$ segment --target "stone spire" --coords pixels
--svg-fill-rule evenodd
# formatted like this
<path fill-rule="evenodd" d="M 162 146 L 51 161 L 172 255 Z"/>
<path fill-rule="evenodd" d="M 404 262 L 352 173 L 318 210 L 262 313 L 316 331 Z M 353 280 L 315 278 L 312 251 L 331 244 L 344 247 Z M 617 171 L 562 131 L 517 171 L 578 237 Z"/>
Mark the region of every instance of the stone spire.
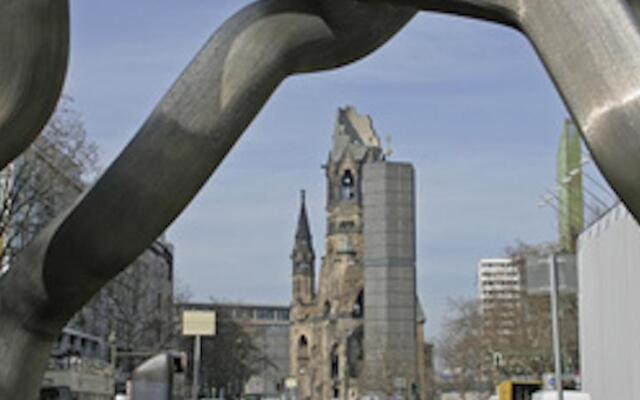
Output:
<path fill-rule="evenodd" d="M 311 244 L 311 231 L 309 228 L 309 220 L 307 217 L 307 208 L 305 204 L 305 191 L 301 189 L 300 194 L 300 214 L 298 217 L 298 227 L 296 230 L 296 245 L 301 241 L 308 244 L 311 251 L 313 254 L 313 250 Z"/>
<path fill-rule="evenodd" d="M 305 191 L 301 189 L 301 202 L 300 209 L 295 237 L 294 247 L 292 257 L 294 263 L 300 262 L 304 262 L 308 264 L 312 263 L 315 256 L 312 244 L 312 237 L 309 226 L 305 202 Z"/>
<path fill-rule="evenodd" d="M 315 296 L 315 272 L 314 270 L 315 256 L 312 244 L 312 238 L 309 225 L 305 203 L 305 193 L 303 189 L 301 192 L 301 203 L 293 250 L 291 256 L 293 271 L 293 296 L 294 302 L 310 304 Z"/>

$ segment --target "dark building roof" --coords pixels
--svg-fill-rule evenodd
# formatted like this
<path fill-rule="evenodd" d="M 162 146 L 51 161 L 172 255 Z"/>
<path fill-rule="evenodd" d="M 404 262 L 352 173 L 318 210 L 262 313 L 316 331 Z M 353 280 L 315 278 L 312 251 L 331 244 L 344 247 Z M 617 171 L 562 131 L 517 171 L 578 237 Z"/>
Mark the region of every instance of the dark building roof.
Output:
<path fill-rule="evenodd" d="M 306 209 L 305 200 L 305 192 L 303 189 L 301 192 L 301 202 L 299 215 L 297 227 L 295 236 L 296 240 L 301 239 L 311 241 L 311 235 L 308 220 Z"/>
<path fill-rule="evenodd" d="M 294 255 L 297 253 L 310 255 L 312 259 L 315 256 L 312 244 L 312 236 L 310 230 L 306 208 L 305 201 L 305 191 L 301 190 L 301 202 L 300 209 L 295 237 L 294 249 L 293 250 Z"/>

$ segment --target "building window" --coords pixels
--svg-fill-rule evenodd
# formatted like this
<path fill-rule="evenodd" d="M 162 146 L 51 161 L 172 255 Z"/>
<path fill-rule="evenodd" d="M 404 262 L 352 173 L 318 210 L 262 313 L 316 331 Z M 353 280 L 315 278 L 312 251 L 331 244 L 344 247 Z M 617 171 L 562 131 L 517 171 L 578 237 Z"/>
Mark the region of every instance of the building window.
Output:
<path fill-rule="evenodd" d="M 309 351 L 309 345 L 306 336 L 302 335 L 298 341 L 297 352 L 298 369 L 300 374 L 306 373 L 307 365 L 309 361 L 310 356 Z"/>
<path fill-rule="evenodd" d="M 355 222 L 351 220 L 346 220 L 344 221 L 340 221 L 338 225 L 338 231 L 348 233 L 356 231 L 355 230 Z"/>
<path fill-rule="evenodd" d="M 289 320 L 289 312 L 286 310 L 280 310 L 278 311 L 277 312 L 277 319 L 280 320 Z"/>
<path fill-rule="evenodd" d="M 347 349 L 346 362 L 348 373 L 351 378 L 355 378 L 359 377 L 362 371 L 364 359 L 364 349 L 363 347 L 364 331 L 362 324 L 347 338 Z"/>
<path fill-rule="evenodd" d="M 254 314 L 252 309 L 246 308 L 240 308 L 236 309 L 236 317 L 239 319 L 253 319 Z"/>
<path fill-rule="evenodd" d="M 330 375 L 332 379 L 337 379 L 339 375 L 339 359 L 337 345 L 334 345 L 331 354 L 331 358 Z"/>
<path fill-rule="evenodd" d="M 257 318 L 263 320 L 271 320 L 275 319 L 275 310 L 269 309 L 258 309 L 257 312 Z"/>

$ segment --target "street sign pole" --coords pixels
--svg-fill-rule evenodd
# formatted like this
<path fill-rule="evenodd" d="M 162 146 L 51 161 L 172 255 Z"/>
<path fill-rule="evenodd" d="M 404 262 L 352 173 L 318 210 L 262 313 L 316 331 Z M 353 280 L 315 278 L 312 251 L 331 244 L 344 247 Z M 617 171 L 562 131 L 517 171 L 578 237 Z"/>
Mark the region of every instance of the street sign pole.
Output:
<path fill-rule="evenodd" d="M 193 369 L 192 392 L 193 400 L 198 400 L 199 384 L 199 379 L 201 356 L 201 335 L 194 335 L 194 362 Z"/>
<path fill-rule="evenodd" d="M 193 365 L 192 396 L 193 400 L 197 400 L 199 392 L 199 381 L 201 358 L 201 336 L 214 336 L 216 333 L 216 315 L 214 311 L 190 310 L 184 310 L 182 317 L 182 332 L 184 336 L 194 336 L 194 342 Z"/>
<path fill-rule="evenodd" d="M 549 263 L 551 303 L 552 333 L 554 357 L 556 388 L 558 395 L 558 400 L 564 400 L 562 382 L 562 368 L 560 342 L 559 315 L 558 316 L 559 304 L 558 298 L 559 296 L 558 273 L 556 254 L 552 253 L 550 257 Z"/>

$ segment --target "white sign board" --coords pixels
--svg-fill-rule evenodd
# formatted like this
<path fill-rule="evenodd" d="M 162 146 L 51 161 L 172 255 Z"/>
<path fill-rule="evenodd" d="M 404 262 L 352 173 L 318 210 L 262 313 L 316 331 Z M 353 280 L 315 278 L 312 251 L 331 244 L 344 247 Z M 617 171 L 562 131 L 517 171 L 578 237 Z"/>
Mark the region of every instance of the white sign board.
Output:
<path fill-rule="evenodd" d="M 295 378 L 290 377 L 286 379 L 285 380 L 285 387 L 288 389 L 295 389 L 297 386 L 297 379 Z"/>
<path fill-rule="evenodd" d="M 182 332 L 184 336 L 212 336 L 216 334 L 216 315 L 214 311 L 184 310 L 182 317 Z"/>

